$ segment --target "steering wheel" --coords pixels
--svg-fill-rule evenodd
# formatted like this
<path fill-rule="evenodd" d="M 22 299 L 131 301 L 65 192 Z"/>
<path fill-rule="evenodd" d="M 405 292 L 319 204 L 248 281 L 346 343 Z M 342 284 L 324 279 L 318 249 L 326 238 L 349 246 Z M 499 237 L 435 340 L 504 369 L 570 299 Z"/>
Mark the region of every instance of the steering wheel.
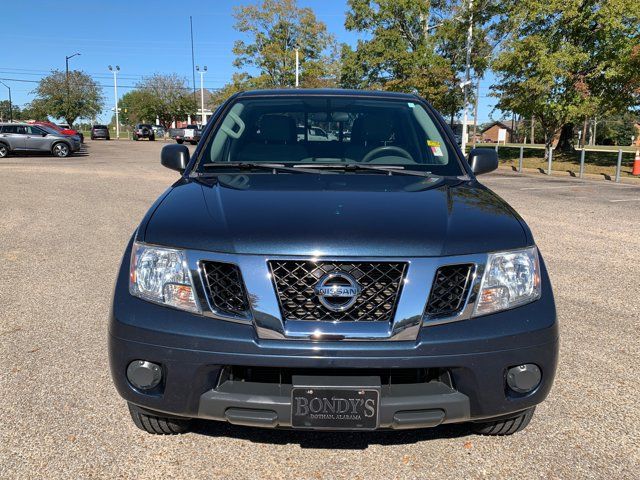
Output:
<path fill-rule="evenodd" d="M 403 157 L 414 163 L 414 160 L 410 153 L 401 147 L 389 145 L 390 146 L 382 146 L 375 148 L 365 155 L 365 157 L 360 161 L 364 163 L 370 162 L 381 153 L 394 152 L 399 153 Z"/>

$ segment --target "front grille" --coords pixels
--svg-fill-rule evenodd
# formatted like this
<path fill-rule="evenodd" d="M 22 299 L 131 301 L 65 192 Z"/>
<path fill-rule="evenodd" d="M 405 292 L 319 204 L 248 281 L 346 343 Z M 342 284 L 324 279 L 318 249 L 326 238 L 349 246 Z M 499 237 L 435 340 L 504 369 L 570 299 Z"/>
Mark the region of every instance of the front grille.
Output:
<path fill-rule="evenodd" d="M 249 310 L 249 306 L 247 294 L 239 268 L 235 265 L 226 263 L 214 262 L 202 262 L 205 284 L 211 305 L 217 310 L 223 313 L 245 316 Z"/>
<path fill-rule="evenodd" d="M 431 318 L 439 318 L 453 315 L 461 311 L 465 304 L 469 292 L 474 266 L 473 264 L 464 264 L 460 265 L 452 265 L 441 267 L 437 270 L 425 312 L 426 315 Z"/>
<path fill-rule="evenodd" d="M 388 322 L 392 320 L 400 293 L 406 268 L 406 263 L 333 262 L 291 261 L 270 261 L 269 264 L 275 285 L 282 315 L 285 320 L 336 321 L 384 321 Z M 346 273 L 353 277 L 361 288 L 361 292 L 353 305 L 341 312 L 332 311 L 321 304 L 314 290 L 322 277 L 329 273 Z"/>

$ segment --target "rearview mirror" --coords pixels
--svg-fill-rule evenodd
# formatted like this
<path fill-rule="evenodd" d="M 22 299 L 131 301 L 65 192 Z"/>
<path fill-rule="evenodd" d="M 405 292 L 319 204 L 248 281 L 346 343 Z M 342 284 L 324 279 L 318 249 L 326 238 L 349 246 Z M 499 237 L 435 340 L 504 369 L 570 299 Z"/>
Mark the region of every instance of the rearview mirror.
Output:
<path fill-rule="evenodd" d="M 175 144 L 164 146 L 161 152 L 161 164 L 170 169 L 183 173 L 187 166 L 189 161 L 189 150 L 185 145 Z"/>
<path fill-rule="evenodd" d="M 476 148 L 469 151 L 468 161 L 475 175 L 479 175 L 493 171 L 498 168 L 498 157 L 497 153 L 494 149 L 486 148 Z"/>

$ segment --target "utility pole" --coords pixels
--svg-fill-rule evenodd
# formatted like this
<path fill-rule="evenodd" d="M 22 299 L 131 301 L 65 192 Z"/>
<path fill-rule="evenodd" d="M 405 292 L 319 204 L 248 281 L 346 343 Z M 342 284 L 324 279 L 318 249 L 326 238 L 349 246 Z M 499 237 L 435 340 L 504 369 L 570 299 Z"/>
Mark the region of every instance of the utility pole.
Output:
<path fill-rule="evenodd" d="M 299 86 L 299 48 L 297 45 L 295 48 L 295 87 L 298 88 Z"/>
<path fill-rule="evenodd" d="M 479 76 L 477 80 L 476 95 L 474 109 L 474 114 L 473 137 L 473 144 L 475 147 L 476 141 L 476 137 L 478 121 L 478 109 L 480 94 L 480 78 Z"/>
<path fill-rule="evenodd" d="M 65 113 L 66 116 L 68 117 L 69 97 L 70 93 L 69 88 L 69 59 L 73 58 L 73 57 L 81 55 L 81 54 L 77 52 L 72 55 L 68 56 L 65 56 L 66 68 L 65 84 L 66 90 Z M 68 118 L 66 118 L 64 119 L 68 121 Z"/>
<path fill-rule="evenodd" d="M 463 88 L 464 96 L 464 111 L 463 115 L 462 138 L 461 147 L 464 154 L 466 152 L 466 148 L 468 132 L 468 128 L 467 124 L 468 120 L 468 87 L 471 82 L 470 78 L 471 58 L 473 27 L 473 14 L 472 10 L 473 6 L 473 0 L 469 0 L 469 25 L 466 43 L 466 60 L 465 79 L 461 86 Z"/>
<path fill-rule="evenodd" d="M 192 67 L 192 78 L 193 92 L 194 102 L 196 102 L 196 96 L 195 73 L 195 61 L 194 50 L 193 33 L 192 16 L 189 17 L 190 21 L 190 25 L 191 45 Z"/>
<path fill-rule="evenodd" d="M 118 104 L 117 81 L 117 72 L 121 69 L 117 64 L 114 69 L 111 65 L 108 65 L 109 70 L 113 72 L 114 80 L 114 97 L 115 109 L 116 131 L 116 138 L 119 139 L 119 112 Z"/>
<path fill-rule="evenodd" d="M 3 82 L 0 81 L 1 84 L 5 86 L 8 90 L 9 94 L 9 108 L 10 118 L 10 122 L 13 122 L 12 109 L 12 105 L 11 88 Z"/>
<path fill-rule="evenodd" d="M 196 70 L 199 71 L 200 75 L 201 105 L 201 121 L 202 125 L 206 125 L 206 119 L 204 111 L 204 98 L 203 77 L 204 74 L 207 70 L 207 66 L 203 66 L 203 70 L 200 70 L 199 66 L 196 66 Z"/>

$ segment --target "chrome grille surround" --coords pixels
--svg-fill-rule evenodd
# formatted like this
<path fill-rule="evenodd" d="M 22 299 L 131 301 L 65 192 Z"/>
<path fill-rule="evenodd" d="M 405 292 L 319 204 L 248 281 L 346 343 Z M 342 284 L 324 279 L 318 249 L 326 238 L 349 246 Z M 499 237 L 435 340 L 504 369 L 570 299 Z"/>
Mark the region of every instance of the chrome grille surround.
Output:
<path fill-rule="evenodd" d="M 354 257 L 316 256 L 311 252 L 305 255 L 252 255 L 221 253 L 198 250 L 185 250 L 186 258 L 194 280 L 195 293 L 203 309 L 203 315 L 219 320 L 229 321 L 248 325 L 254 328 L 257 341 L 275 340 L 348 341 L 416 341 L 420 328 L 469 319 L 473 311 L 487 260 L 488 254 L 476 254 L 445 257 Z M 397 299 L 395 313 L 390 322 L 378 321 L 338 322 L 316 322 L 305 320 L 289 320 L 283 319 L 268 262 L 276 260 L 289 261 L 398 263 L 406 264 L 402 289 Z M 232 314 L 218 310 L 211 303 L 207 295 L 203 261 L 212 261 L 237 265 L 242 274 L 249 301 L 249 311 L 242 315 Z M 458 313 L 450 316 L 433 318 L 426 315 L 427 300 L 438 268 L 449 265 L 473 264 L 475 268 L 470 278 L 470 287 L 464 304 Z"/>

